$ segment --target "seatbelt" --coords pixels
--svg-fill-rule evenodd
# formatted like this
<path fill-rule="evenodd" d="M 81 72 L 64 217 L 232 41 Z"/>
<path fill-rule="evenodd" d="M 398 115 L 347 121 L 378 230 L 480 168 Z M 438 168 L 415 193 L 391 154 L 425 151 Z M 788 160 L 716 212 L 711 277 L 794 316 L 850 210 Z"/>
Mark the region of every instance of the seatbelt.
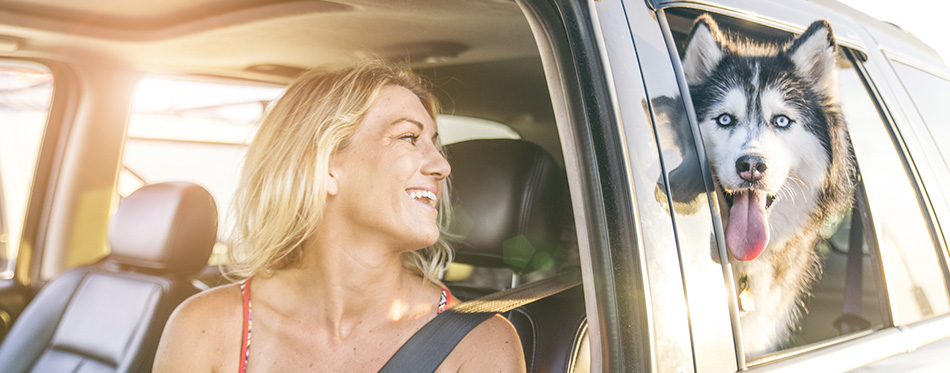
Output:
<path fill-rule="evenodd" d="M 580 273 L 575 269 L 553 277 L 485 296 L 480 298 L 462 303 L 449 309 L 435 317 L 412 336 L 389 360 L 380 371 L 385 373 L 400 372 L 434 372 L 438 367 L 464 337 L 477 326 L 494 315 L 508 311 L 567 290 L 580 284 Z"/>
<path fill-rule="evenodd" d="M 851 226 L 849 238 L 849 245 L 847 257 L 845 287 L 842 310 L 842 315 L 834 321 L 833 325 L 838 329 L 840 336 L 869 328 L 870 322 L 861 317 L 861 299 L 863 291 L 863 275 L 862 271 L 863 261 L 863 244 L 864 240 L 863 229 L 863 223 L 858 206 L 861 200 L 860 192 L 856 192 L 856 201 L 851 214 Z"/>

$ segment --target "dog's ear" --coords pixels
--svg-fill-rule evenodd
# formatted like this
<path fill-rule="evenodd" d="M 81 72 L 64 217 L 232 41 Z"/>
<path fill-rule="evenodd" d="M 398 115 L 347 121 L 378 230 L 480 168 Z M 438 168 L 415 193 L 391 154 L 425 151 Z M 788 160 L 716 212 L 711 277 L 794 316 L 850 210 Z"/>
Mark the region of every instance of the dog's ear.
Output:
<path fill-rule="evenodd" d="M 823 92 L 837 92 L 836 61 L 836 46 L 832 30 L 828 22 L 824 20 L 819 20 L 812 23 L 807 30 L 787 47 L 783 54 L 793 62 L 799 74 L 820 86 Z"/>
<path fill-rule="evenodd" d="M 688 85 L 699 84 L 705 80 L 714 68 L 718 65 L 724 54 L 722 46 L 723 37 L 716 23 L 709 14 L 704 14 L 697 18 L 692 27 L 687 43 L 683 60 L 683 66 Z"/>

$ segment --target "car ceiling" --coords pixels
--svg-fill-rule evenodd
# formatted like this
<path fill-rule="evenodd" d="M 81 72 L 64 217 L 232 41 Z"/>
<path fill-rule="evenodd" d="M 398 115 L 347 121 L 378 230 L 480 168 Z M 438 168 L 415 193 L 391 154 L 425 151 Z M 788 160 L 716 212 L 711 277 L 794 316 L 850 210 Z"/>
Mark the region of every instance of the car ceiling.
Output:
<path fill-rule="evenodd" d="M 66 1 L 56 0 L 0 1 L 0 35 L 5 45 L 18 44 L 17 50 L 0 53 L 35 57 L 80 59 L 103 63 L 118 62 L 145 71 L 221 75 L 283 82 L 301 70 L 326 63 L 370 55 L 399 59 L 411 54 L 413 63 L 429 60 L 437 64 L 463 64 L 484 61 L 522 58 L 537 55 L 534 39 L 510 35 L 531 35 L 524 17 L 514 2 L 487 0 L 359 1 L 337 2 L 314 0 L 152 0 L 144 1 L 90 0 Z"/>
<path fill-rule="evenodd" d="M 490 119 L 511 126 L 526 139 L 541 145 L 560 160 L 560 146 L 537 46 L 523 12 L 512 0 L 361 0 L 342 2 L 319 0 L 44 0 L 16 1 L 0 0 L 0 56 L 41 59 L 110 66 L 150 74 L 224 77 L 285 84 L 302 71 L 315 66 L 369 56 L 410 61 L 416 69 L 429 77 L 447 113 Z"/>

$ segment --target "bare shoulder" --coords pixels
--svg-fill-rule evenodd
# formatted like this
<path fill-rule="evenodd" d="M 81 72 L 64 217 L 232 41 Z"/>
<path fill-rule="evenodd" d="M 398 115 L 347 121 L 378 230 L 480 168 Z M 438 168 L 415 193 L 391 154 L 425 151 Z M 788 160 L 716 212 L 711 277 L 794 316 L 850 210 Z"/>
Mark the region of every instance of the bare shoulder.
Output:
<path fill-rule="evenodd" d="M 480 372 L 525 372 L 525 359 L 519 337 L 516 330 L 508 320 L 499 315 L 495 315 L 474 328 L 459 344 L 440 367 L 439 371 Z"/>
<path fill-rule="evenodd" d="M 239 351 L 229 351 L 239 348 L 243 321 L 243 308 L 239 285 L 232 284 L 214 288 L 192 296 L 178 306 L 172 314 L 164 329 L 159 345 L 154 366 L 155 372 L 200 371 L 211 371 L 233 362 L 220 360 L 220 356 L 237 356 Z"/>

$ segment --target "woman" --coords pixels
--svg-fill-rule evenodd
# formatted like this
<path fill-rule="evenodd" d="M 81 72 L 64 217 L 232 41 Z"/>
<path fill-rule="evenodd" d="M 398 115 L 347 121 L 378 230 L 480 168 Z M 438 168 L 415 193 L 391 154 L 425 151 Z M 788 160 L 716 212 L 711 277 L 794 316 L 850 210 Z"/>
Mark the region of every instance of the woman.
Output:
<path fill-rule="evenodd" d="M 223 286 L 196 295 L 180 305 L 169 320 L 160 343 L 154 368 L 158 372 L 207 371 L 378 371 L 406 340 L 455 300 L 435 280 L 451 256 L 440 236 L 446 198 L 445 181 L 451 169 L 439 149 L 435 119 L 438 103 L 409 68 L 390 66 L 379 61 L 367 61 L 352 67 L 314 70 L 297 79 L 268 113 L 248 153 L 236 201 L 236 254 L 232 256 L 232 273 L 247 279 L 239 284 Z M 495 315 L 468 334 L 442 364 L 438 371 L 524 371 L 524 359 L 517 334 L 507 319 Z"/>

